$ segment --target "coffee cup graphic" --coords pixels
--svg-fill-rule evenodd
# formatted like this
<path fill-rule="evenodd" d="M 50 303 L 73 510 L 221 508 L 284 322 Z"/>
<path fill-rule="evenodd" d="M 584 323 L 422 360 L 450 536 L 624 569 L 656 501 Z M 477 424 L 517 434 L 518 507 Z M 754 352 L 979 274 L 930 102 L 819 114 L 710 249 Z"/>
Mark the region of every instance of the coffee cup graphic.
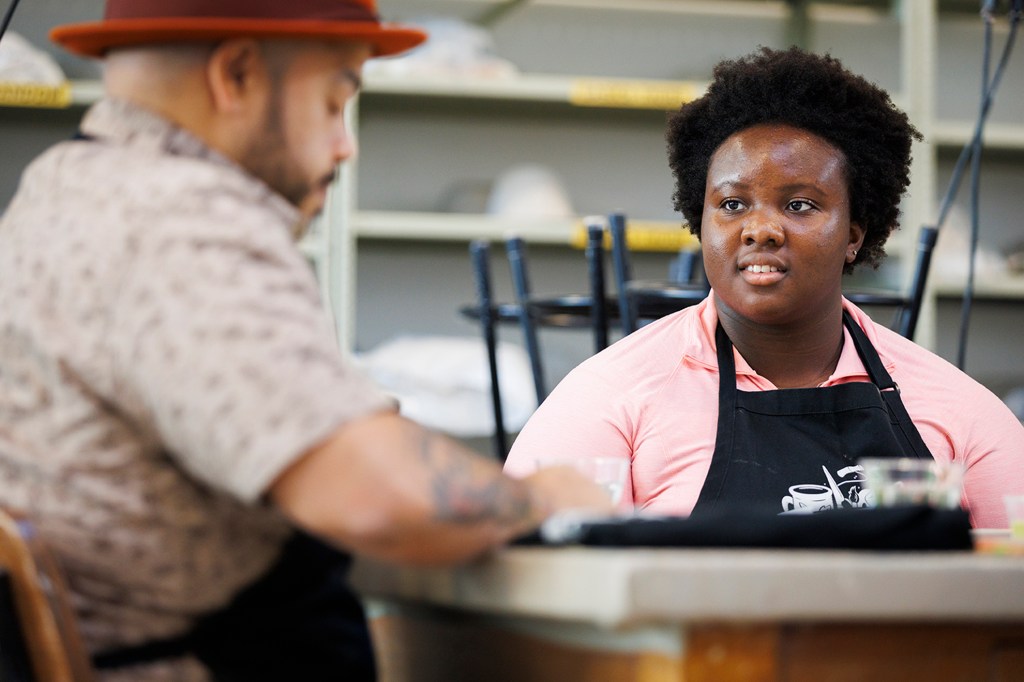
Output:
<path fill-rule="evenodd" d="M 782 507 L 784 512 L 805 513 L 812 513 L 833 508 L 835 500 L 831 490 L 828 486 L 813 484 L 792 485 L 789 489 L 790 495 L 782 497 Z"/>

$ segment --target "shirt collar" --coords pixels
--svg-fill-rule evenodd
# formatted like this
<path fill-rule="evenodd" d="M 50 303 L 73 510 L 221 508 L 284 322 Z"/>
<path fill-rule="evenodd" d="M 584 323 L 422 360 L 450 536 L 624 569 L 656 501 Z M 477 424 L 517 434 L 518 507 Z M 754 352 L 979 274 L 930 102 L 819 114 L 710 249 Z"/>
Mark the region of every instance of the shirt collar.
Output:
<path fill-rule="evenodd" d="M 244 177 L 252 185 L 260 200 L 290 226 L 300 225 L 302 221 L 301 212 L 261 180 L 218 151 L 210 147 L 195 134 L 171 122 L 157 113 L 125 100 L 114 98 L 104 98 L 91 107 L 82 120 L 81 131 L 86 137 L 110 141 L 128 147 L 157 154 L 164 154 L 204 160 Z"/>
<path fill-rule="evenodd" d="M 694 315 L 690 317 L 695 327 L 685 336 L 688 340 L 684 348 L 684 361 L 718 371 L 716 338 L 715 333 L 718 322 L 717 310 L 714 304 L 714 291 L 711 291 L 706 299 L 698 305 Z M 834 372 L 823 385 L 830 385 L 850 380 L 865 380 L 868 376 L 867 371 L 858 354 L 849 331 L 844 327 L 844 339 L 840 357 Z M 868 338 L 877 349 L 877 334 L 869 317 L 844 297 L 843 302 L 844 310 L 850 313 L 854 321 L 861 326 Z M 754 371 L 743 357 L 734 349 L 734 353 L 737 375 L 744 375 L 768 383 Z M 878 351 L 886 371 L 893 372 L 893 362 Z"/>

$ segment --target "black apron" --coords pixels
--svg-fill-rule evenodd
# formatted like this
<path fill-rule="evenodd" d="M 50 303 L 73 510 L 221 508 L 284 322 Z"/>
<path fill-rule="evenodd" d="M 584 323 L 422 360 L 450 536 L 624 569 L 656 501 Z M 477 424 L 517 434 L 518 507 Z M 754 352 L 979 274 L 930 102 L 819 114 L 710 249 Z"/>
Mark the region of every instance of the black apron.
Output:
<path fill-rule="evenodd" d="M 278 562 L 259 580 L 236 596 L 228 606 L 201 619 L 192 631 L 182 636 L 102 653 L 93 657 L 95 667 L 102 670 L 144 664 L 191 654 L 208 667 L 217 682 L 279 682 L 283 680 L 301 680 L 305 682 L 371 682 L 377 678 L 368 627 L 361 604 L 346 585 L 350 557 L 311 536 L 297 532 L 286 545 Z"/>
<path fill-rule="evenodd" d="M 716 507 L 740 506 L 778 513 L 811 513 L 834 508 L 865 507 L 868 503 L 859 459 L 869 457 L 933 458 L 900 400 L 899 390 L 863 331 L 844 310 L 843 319 L 872 382 L 853 382 L 828 387 L 751 392 L 737 391 L 733 345 L 719 322 L 715 334 L 720 375 L 718 424 L 715 449 L 707 477 L 692 514 L 714 511 Z"/>

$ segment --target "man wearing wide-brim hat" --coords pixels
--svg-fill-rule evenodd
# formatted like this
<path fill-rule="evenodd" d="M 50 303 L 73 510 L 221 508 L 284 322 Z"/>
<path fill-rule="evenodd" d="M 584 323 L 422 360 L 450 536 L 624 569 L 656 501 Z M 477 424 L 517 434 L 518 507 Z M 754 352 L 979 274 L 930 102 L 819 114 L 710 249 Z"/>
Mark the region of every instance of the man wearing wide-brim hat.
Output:
<path fill-rule="evenodd" d="M 388 560 L 441 563 L 465 560 L 532 529 L 547 515 L 570 506 L 608 510 L 602 491 L 567 469 L 551 469 L 519 481 L 502 476 L 498 465 L 400 418 L 391 399 L 345 362 L 339 353 L 311 269 L 293 241 L 297 230 L 321 209 L 337 165 L 355 152 L 344 118 L 368 58 L 407 50 L 424 39 L 417 30 L 380 23 L 373 0 L 108 0 L 103 20 L 54 29 L 54 40 L 77 54 L 104 58 L 107 96 L 87 112 L 76 138 L 55 146 L 30 165 L 0 225 L 0 505 L 29 516 L 60 560 L 68 578 L 81 632 L 104 680 L 368 679 L 374 676 L 360 610 L 341 580 L 345 550 Z"/>

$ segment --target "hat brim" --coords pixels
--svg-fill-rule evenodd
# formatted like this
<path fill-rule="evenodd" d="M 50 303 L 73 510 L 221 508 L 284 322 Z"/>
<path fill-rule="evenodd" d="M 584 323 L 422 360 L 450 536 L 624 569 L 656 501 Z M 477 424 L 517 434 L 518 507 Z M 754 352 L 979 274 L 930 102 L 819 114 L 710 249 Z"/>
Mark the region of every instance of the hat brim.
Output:
<path fill-rule="evenodd" d="M 158 19 L 122 19 L 64 25 L 51 30 L 49 38 L 70 52 L 86 57 L 101 58 L 111 49 L 142 45 L 213 41 L 240 37 L 350 41 L 367 43 L 372 47 L 374 56 L 388 56 L 398 54 L 422 43 L 427 37 L 426 33 L 410 27 L 368 22 L 350 21 L 188 18 L 162 18 Z"/>

